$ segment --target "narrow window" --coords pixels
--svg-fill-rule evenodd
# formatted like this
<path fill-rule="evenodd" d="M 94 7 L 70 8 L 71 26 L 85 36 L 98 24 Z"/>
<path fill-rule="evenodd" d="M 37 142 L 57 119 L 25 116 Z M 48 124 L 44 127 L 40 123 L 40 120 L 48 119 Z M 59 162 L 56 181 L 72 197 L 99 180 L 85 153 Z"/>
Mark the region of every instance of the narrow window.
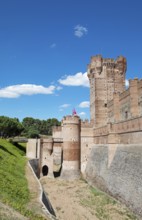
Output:
<path fill-rule="evenodd" d="M 125 119 L 129 118 L 128 117 L 128 112 L 126 110 L 125 115 Z"/>

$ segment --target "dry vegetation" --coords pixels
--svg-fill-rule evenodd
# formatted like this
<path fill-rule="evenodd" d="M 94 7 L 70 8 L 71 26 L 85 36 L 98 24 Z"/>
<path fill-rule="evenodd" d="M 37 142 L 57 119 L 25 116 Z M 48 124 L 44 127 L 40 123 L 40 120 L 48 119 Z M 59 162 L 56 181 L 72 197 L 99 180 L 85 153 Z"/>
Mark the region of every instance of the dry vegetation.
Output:
<path fill-rule="evenodd" d="M 50 179 L 46 177 L 41 178 L 41 182 L 52 204 L 57 216 L 57 219 L 62 220 L 136 220 L 137 218 L 123 205 L 118 202 L 107 195 L 94 188 L 90 187 L 87 183 L 81 180 L 71 182 L 67 182 L 62 180 L 56 179 Z"/>

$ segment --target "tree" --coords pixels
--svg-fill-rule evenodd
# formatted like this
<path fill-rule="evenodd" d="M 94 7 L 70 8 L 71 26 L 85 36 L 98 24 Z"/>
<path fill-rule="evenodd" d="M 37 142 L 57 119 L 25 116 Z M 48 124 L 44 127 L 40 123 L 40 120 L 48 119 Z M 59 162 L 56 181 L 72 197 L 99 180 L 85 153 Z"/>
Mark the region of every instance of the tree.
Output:
<path fill-rule="evenodd" d="M 52 118 L 52 119 L 50 118 L 46 120 L 42 120 L 36 119 L 29 117 L 27 117 L 23 119 L 22 124 L 24 128 L 24 133 L 27 137 L 31 137 L 31 130 L 33 134 L 33 131 L 37 131 L 35 132 L 38 136 L 39 134 L 44 135 L 51 135 L 52 133 L 52 128 L 53 126 L 57 126 L 61 124 L 56 118 Z"/>
<path fill-rule="evenodd" d="M 24 129 L 22 125 L 17 118 L 11 118 L 4 116 L 0 116 L 0 133 L 1 137 L 7 138 L 8 137 L 14 137 L 20 135 L 23 129 Z"/>

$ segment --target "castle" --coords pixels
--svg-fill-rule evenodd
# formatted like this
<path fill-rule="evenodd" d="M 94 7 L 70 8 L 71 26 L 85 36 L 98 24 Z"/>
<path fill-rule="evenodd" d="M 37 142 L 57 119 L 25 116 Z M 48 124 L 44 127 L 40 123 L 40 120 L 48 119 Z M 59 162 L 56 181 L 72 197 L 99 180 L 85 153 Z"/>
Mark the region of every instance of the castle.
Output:
<path fill-rule="evenodd" d="M 142 181 L 142 174 L 138 167 L 133 173 L 135 159 L 139 162 L 138 166 L 142 166 L 142 149 L 142 80 L 134 79 L 129 81 L 129 87 L 125 90 L 125 75 L 127 67 L 126 57 L 120 56 L 115 60 L 113 59 L 105 59 L 100 55 L 91 57 L 90 65 L 88 65 L 88 76 L 90 84 L 90 121 L 81 121 L 78 115 L 69 115 L 64 117 L 60 127 L 53 127 L 53 135 L 51 138 L 38 140 L 29 140 L 27 147 L 27 156 L 31 158 L 39 158 L 39 176 L 46 175 L 52 177 L 60 176 L 60 178 L 69 179 L 74 179 L 79 178 L 80 174 L 89 182 L 93 185 L 94 184 L 116 197 L 119 193 L 119 197 L 126 203 L 129 202 L 132 209 L 142 213 L 142 207 L 132 201 L 131 194 L 126 192 L 129 183 L 123 182 L 125 171 L 127 176 L 127 180 L 133 181 L 133 186 L 137 184 L 139 188 L 139 194 L 142 194 L 142 187 L 140 186 Z M 133 180 L 132 179 L 132 175 L 134 178 L 135 172 L 140 175 Z M 124 173 L 118 170 L 119 163 Z M 136 192 L 138 203 L 139 203 L 138 195 Z M 124 186 L 120 189 L 121 184 Z M 116 179 L 116 173 L 118 178 Z"/>

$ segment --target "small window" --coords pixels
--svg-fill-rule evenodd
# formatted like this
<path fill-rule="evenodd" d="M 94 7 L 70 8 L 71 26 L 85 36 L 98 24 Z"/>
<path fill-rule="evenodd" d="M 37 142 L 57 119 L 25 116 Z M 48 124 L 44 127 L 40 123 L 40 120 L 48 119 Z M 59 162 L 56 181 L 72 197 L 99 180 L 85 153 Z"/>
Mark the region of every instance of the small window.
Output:
<path fill-rule="evenodd" d="M 105 103 L 105 107 L 107 107 L 107 103 Z"/>
<path fill-rule="evenodd" d="M 128 117 L 128 112 L 126 110 L 125 115 L 125 119 L 129 118 Z"/>

